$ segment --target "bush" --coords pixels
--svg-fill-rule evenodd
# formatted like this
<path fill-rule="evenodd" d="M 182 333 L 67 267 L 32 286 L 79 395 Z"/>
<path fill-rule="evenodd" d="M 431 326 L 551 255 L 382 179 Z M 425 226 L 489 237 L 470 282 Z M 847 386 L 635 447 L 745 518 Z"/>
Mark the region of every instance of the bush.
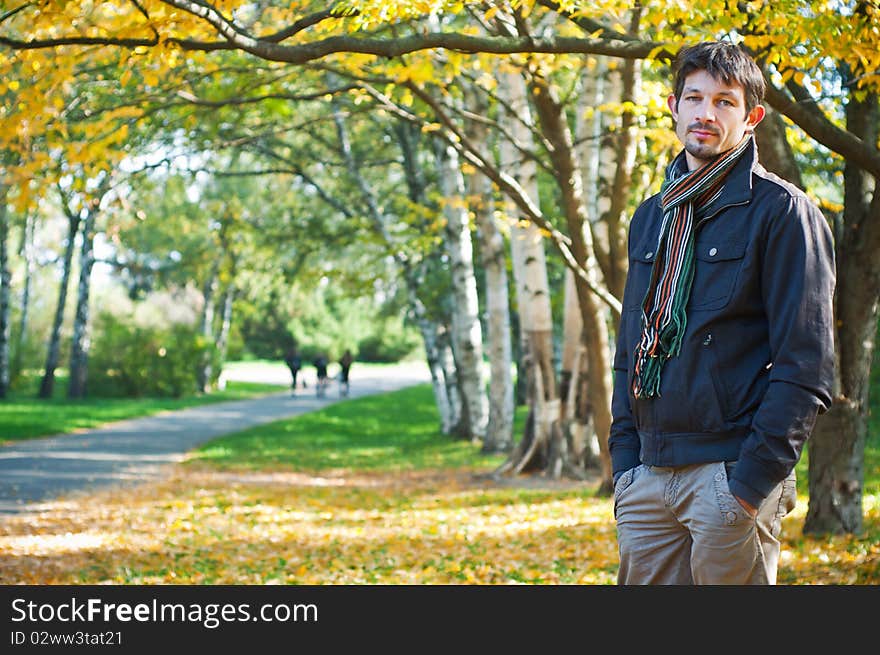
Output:
<path fill-rule="evenodd" d="M 411 332 L 389 330 L 381 334 L 370 335 L 359 342 L 357 348 L 357 357 L 360 361 L 369 362 L 398 362 L 413 354 L 421 345 L 419 336 Z"/>
<path fill-rule="evenodd" d="M 96 320 L 96 330 L 101 336 L 95 343 L 90 354 L 88 387 L 91 394 L 103 396 L 123 396 L 178 397 L 198 391 L 197 372 L 205 357 L 212 363 L 211 385 L 215 383 L 221 367 L 215 348 L 196 332 L 191 325 L 177 324 L 165 327 L 134 325 L 105 312 Z"/>

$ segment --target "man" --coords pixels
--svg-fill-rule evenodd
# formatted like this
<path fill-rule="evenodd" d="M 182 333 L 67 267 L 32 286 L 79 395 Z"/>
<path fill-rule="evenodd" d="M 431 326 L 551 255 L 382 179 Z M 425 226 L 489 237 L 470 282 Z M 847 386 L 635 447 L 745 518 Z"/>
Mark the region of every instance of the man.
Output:
<path fill-rule="evenodd" d="M 353 362 L 353 357 L 349 349 L 346 349 L 339 361 L 340 367 L 340 375 L 339 379 L 341 396 L 348 396 L 349 392 L 349 385 L 350 369 Z"/>
<path fill-rule="evenodd" d="M 683 149 L 669 166 L 661 192 L 642 203 L 633 215 L 629 235 L 629 267 L 614 363 L 613 421 L 609 440 L 615 481 L 615 511 L 620 559 L 619 584 L 775 584 L 778 567 L 780 520 L 793 509 L 796 499 L 794 469 L 817 416 L 830 407 L 833 370 L 832 298 L 835 281 L 832 235 L 820 211 L 798 188 L 769 173 L 758 163 L 753 131 L 763 118 L 764 82 L 757 65 L 741 48 L 726 42 L 708 42 L 684 49 L 677 56 L 674 92 L 667 100 Z"/>
<path fill-rule="evenodd" d="M 298 373 L 301 367 L 301 359 L 295 346 L 292 346 L 286 351 L 284 359 L 290 371 L 292 381 L 291 386 L 291 395 L 295 396 L 297 385 L 297 381 Z"/>

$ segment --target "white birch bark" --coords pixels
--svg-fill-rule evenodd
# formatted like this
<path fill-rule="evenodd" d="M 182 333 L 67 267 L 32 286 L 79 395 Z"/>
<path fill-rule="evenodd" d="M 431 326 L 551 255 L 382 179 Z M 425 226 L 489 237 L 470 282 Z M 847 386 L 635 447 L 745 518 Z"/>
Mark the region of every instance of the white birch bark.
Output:
<path fill-rule="evenodd" d="M 438 326 L 427 318 L 427 313 L 422 302 L 417 296 L 416 287 L 408 278 L 407 283 L 410 307 L 420 331 L 424 345 L 436 404 L 440 420 L 442 434 L 451 434 L 458 420 L 458 415 L 448 389 L 446 380 L 447 376 L 443 364 L 444 357 L 441 345 L 438 340 Z"/>
<path fill-rule="evenodd" d="M 6 199 L 8 187 L 0 182 L 0 398 L 6 398 L 10 380 L 10 354 L 11 288 L 11 274 L 8 253 L 9 223 Z"/>
<path fill-rule="evenodd" d="M 410 310 L 419 328 L 423 341 L 442 433 L 448 435 L 454 431 L 460 420 L 460 406 L 457 389 L 451 389 L 449 383 L 451 373 L 443 366 L 455 366 L 445 355 L 443 341 L 439 337 L 441 326 L 428 318 L 428 313 L 418 294 L 420 283 L 420 276 L 417 269 L 397 247 L 388 229 L 386 218 L 375 199 L 375 194 L 361 174 L 351 146 L 343 112 L 336 104 L 333 104 L 333 117 L 336 127 L 340 151 L 349 173 L 361 193 L 367 206 L 368 214 L 377 233 L 388 247 L 396 264 L 402 272 L 410 305 Z M 424 202 L 424 183 L 416 154 L 417 145 L 414 133 L 408 130 L 408 126 L 399 123 L 395 129 L 400 145 L 410 198 L 415 202 Z M 336 208 L 344 214 L 350 216 L 350 212 L 345 205 L 337 204 Z"/>
<path fill-rule="evenodd" d="M 488 403 L 483 362 L 483 350 L 482 329 L 479 318 L 478 295 L 473 263 L 473 249 L 468 211 L 464 201 L 465 188 L 457 151 L 452 147 L 437 141 L 437 158 L 439 185 L 444 201 L 443 212 L 446 222 L 444 233 L 446 252 L 449 258 L 452 283 L 452 325 L 451 344 L 456 365 L 456 372 L 462 403 L 463 429 L 462 438 L 482 439 L 485 435 L 488 418 Z"/>
<path fill-rule="evenodd" d="M 29 321 L 31 288 L 35 264 L 34 245 L 35 219 L 32 212 L 27 213 L 25 221 L 20 252 L 24 263 L 18 329 L 16 341 L 14 358 L 11 365 L 11 373 L 13 377 L 19 374 L 22 369 L 23 352 L 27 338 Z"/>
<path fill-rule="evenodd" d="M 479 175 L 471 178 L 476 196 L 480 198 L 475 209 L 477 220 L 481 257 L 485 277 L 487 340 L 487 351 L 490 366 L 488 422 L 482 450 L 486 452 L 508 452 L 513 446 L 514 394 L 512 374 L 512 355 L 508 285 L 505 255 L 505 240 L 497 225 L 493 209 L 491 185 L 486 177 Z"/>
<path fill-rule="evenodd" d="M 203 338 L 205 344 L 213 343 L 213 329 L 216 300 L 216 294 L 219 283 L 219 259 L 212 264 L 211 270 L 203 288 L 203 304 L 201 314 L 199 333 Z M 213 372 L 212 359 L 210 352 L 206 351 L 198 368 L 196 376 L 199 392 L 208 392 Z"/>
<path fill-rule="evenodd" d="M 554 423 L 559 420 L 560 408 L 553 359 L 552 336 L 553 329 L 544 240 L 538 227 L 533 222 L 516 220 L 517 212 L 512 202 L 507 201 L 504 210 L 511 218 L 510 241 L 513 271 L 519 310 L 522 360 L 520 370 L 526 378 L 526 392 L 529 411 L 526 432 L 509 460 L 500 466 L 497 473 L 517 473 L 545 466 Z M 526 126 L 532 124 L 524 80 L 519 75 L 505 74 L 499 83 L 499 93 L 511 110 L 503 119 L 512 139 L 530 150 L 534 138 Z M 511 141 L 504 139 L 499 145 L 500 169 L 518 179 L 520 185 L 537 205 L 539 195 L 536 164 L 532 160 L 523 159 Z"/>
<path fill-rule="evenodd" d="M 508 452 L 513 448 L 514 396 L 512 370 L 512 352 L 508 282 L 505 253 L 506 242 L 497 222 L 491 181 L 484 174 L 474 173 L 468 176 L 469 202 L 475 216 L 477 228 L 476 232 L 485 280 L 487 352 L 489 363 L 489 410 L 487 427 L 482 449 L 483 453 L 497 453 Z M 488 130 L 485 123 L 478 121 L 468 121 L 467 132 L 472 142 L 489 151 Z M 486 115 L 488 109 L 480 94 L 468 93 L 469 109 L 477 115 Z"/>

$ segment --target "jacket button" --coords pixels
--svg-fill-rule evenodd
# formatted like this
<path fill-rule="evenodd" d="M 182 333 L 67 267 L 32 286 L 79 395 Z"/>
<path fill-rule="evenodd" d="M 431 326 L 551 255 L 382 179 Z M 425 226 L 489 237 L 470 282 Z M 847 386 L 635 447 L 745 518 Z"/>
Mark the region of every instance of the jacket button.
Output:
<path fill-rule="evenodd" d="M 653 255 L 655 253 L 651 252 L 647 252 L 645 256 L 646 258 L 650 259 Z"/>
<path fill-rule="evenodd" d="M 733 512 L 729 512 L 728 511 L 727 516 L 728 521 L 732 522 L 735 521 L 736 517 L 736 514 Z"/>
<path fill-rule="evenodd" d="M 708 251 L 709 256 L 714 257 L 717 253 L 717 248 L 713 247 Z"/>

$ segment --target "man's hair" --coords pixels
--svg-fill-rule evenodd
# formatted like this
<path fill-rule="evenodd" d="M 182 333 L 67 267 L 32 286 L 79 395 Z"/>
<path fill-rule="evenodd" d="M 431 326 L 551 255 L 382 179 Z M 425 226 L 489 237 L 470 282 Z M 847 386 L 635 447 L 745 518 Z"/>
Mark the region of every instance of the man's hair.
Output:
<path fill-rule="evenodd" d="M 686 78 L 695 71 L 704 70 L 714 78 L 729 85 L 736 81 L 743 86 L 747 113 L 763 101 L 765 90 L 765 83 L 759 67 L 748 53 L 739 46 L 729 42 L 715 41 L 702 43 L 681 49 L 677 55 L 674 67 L 675 72 L 674 89 L 677 104 L 680 100 Z"/>

